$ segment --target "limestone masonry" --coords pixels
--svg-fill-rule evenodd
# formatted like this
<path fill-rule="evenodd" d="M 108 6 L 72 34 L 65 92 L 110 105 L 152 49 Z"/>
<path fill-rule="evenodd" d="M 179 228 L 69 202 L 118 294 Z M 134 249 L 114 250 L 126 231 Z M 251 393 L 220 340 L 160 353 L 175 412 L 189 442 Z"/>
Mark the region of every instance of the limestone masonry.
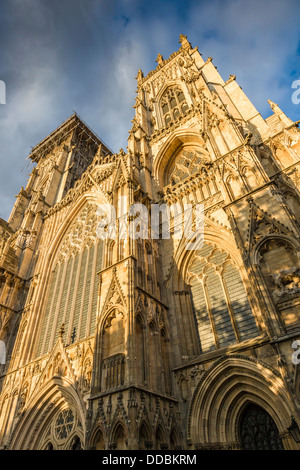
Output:
<path fill-rule="evenodd" d="M 20 190 L 8 221 L 0 220 L 0 341 L 6 352 L 5 364 L 0 365 L 0 449 L 300 449 L 295 437 L 300 421 L 300 387 L 299 366 L 292 359 L 294 342 L 300 339 L 300 265 L 299 254 L 300 218 L 300 130 L 276 104 L 269 101 L 272 115 L 264 120 L 237 83 L 233 74 L 224 82 L 210 58 L 204 61 L 200 53 L 181 35 L 181 48 L 165 60 L 159 53 L 156 69 L 145 76 L 138 70 L 135 114 L 129 134 L 127 150 L 114 155 L 75 113 L 34 148 L 29 157 L 35 164 L 26 187 Z M 129 207 L 138 202 L 150 209 L 151 204 L 204 204 L 204 245 L 196 250 L 186 250 L 186 238 L 177 239 L 173 236 L 177 221 L 171 216 L 171 239 L 151 239 L 149 224 L 149 239 L 121 239 L 119 230 L 135 218 L 128 215 Z M 117 239 L 101 240 L 96 233 L 100 218 L 98 207 L 112 203 L 117 213 Z"/>

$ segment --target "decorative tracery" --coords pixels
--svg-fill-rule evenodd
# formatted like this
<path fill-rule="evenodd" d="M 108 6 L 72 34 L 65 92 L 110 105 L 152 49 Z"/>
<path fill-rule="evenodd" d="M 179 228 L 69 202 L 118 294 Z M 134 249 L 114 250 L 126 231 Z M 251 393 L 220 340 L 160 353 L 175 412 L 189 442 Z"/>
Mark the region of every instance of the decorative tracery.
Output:
<path fill-rule="evenodd" d="M 37 350 L 37 357 L 47 353 L 53 346 L 58 338 L 61 325 L 65 323 L 65 338 L 68 342 L 73 343 L 88 337 L 94 330 L 96 319 L 97 292 L 97 277 L 95 273 L 102 269 L 103 253 L 103 241 L 98 239 L 96 235 L 97 221 L 97 205 L 88 203 L 71 226 L 60 245 L 54 266 L 53 266 L 48 288 L 47 299 L 45 303 L 41 328 Z"/>
<path fill-rule="evenodd" d="M 94 244 L 97 240 L 96 234 L 99 221 L 99 218 L 97 214 L 97 205 L 89 203 L 84 208 L 77 219 L 73 222 L 60 247 L 57 256 L 58 261 L 61 262 L 75 255 L 86 247 Z"/>
<path fill-rule="evenodd" d="M 55 435 L 58 440 L 62 440 L 66 439 L 71 432 L 73 428 L 74 424 L 74 415 L 71 409 L 66 409 L 62 411 L 61 411 L 58 416 L 55 423 Z"/>
<path fill-rule="evenodd" d="M 180 87 L 176 86 L 177 87 L 168 88 L 164 94 L 161 100 L 161 106 L 164 119 L 164 124 L 167 125 L 171 122 L 176 120 L 180 115 L 185 114 L 188 108 L 184 93 Z"/>
<path fill-rule="evenodd" d="M 200 171 L 206 172 L 211 164 L 210 159 L 204 152 L 192 147 L 188 147 L 188 148 L 181 151 L 177 156 L 170 175 L 169 178 L 171 184 L 174 185 Z"/>
<path fill-rule="evenodd" d="M 249 404 L 243 414 L 240 425 L 240 435 L 241 445 L 243 450 L 284 450 L 278 430 L 275 423 L 269 414 L 265 410 L 254 404 Z"/>
<path fill-rule="evenodd" d="M 69 405 L 64 405 L 64 407 L 59 409 L 50 423 L 44 430 L 44 432 L 40 434 L 40 441 L 39 448 L 45 450 L 80 450 L 83 448 L 82 441 L 82 425 L 75 410 L 70 408 Z"/>
<path fill-rule="evenodd" d="M 211 245 L 205 244 L 203 248 L 197 251 L 189 268 L 190 281 L 192 301 L 202 352 L 206 352 L 213 349 L 227 346 L 237 341 L 246 340 L 259 334 L 249 301 L 238 269 L 228 253 Z"/>

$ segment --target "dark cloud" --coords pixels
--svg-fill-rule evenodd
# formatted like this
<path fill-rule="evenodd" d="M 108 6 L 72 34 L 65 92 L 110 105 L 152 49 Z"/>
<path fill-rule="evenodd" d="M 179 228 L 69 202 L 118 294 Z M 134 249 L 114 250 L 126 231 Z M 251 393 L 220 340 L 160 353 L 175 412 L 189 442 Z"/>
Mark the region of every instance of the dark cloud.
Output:
<path fill-rule="evenodd" d="M 266 99 L 275 100 L 292 119 L 299 120 L 299 108 L 291 102 L 291 85 L 293 80 L 300 79 L 300 33 L 298 25 L 300 5 L 298 0 L 231 0 L 191 1 L 168 0 L 164 1 L 118 0 L 113 1 L 89 0 L 7 0 L 1 3 L 0 32 L 1 50 L 0 79 L 5 81 L 7 88 L 7 105 L 0 105 L 0 155 L 1 161 L 0 184 L 0 216 L 7 219 L 14 201 L 14 196 L 26 182 L 26 158 L 32 147 L 62 123 L 74 110 L 116 151 L 121 147 L 126 147 L 128 132 L 131 126 L 136 85 L 134 78 L 140 67 L 146 74 L 156 66 L 155 61 L 158 51 L 166 58 L 179 47 L 178 38 L 180 33 L 187 34 L 193 46 L 197 45 L 204 58 L 211 55 L 224 79 L 235 73 L 239 83 L 265 118 L 270 112 Z"/>

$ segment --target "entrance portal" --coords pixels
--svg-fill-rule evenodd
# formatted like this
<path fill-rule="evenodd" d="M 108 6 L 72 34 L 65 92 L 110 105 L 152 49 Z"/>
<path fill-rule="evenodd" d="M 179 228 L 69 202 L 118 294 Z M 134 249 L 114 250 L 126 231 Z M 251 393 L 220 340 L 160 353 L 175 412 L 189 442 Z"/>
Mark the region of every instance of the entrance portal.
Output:
<path fill-rule="evenodd" d="M 284 448 L 276 425 L 272 418 L 265 410 L 258 406 L 250 403 L 244 411 L 241 418 L 240 427 L 240 439 L 242 450 L 284 450 Z"/>

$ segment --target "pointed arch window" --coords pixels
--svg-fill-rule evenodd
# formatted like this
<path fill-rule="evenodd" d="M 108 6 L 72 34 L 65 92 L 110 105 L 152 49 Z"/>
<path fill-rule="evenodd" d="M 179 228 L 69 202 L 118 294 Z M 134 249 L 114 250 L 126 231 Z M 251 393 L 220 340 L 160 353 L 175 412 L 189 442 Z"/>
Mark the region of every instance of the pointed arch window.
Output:
<path fill-rule="evenodd" d="M 222 250 L 206 243 L 203 248 L 197 251 L 189 267 L 191 296 L 192 303 L 202 352 L 206 352 L 218 348 L 226 347 L 231 344 L 258 336 L 259 332 L 239 270 L 232 261 L 229 254 Z"/>
<path fill-rule="evenodd" d="M 162 97 L 161 102 L 161 107 L 164 121 L 164 125 L 168 125 L 171 122 L 177 119 L 187 111 L 188 107 L 185 97 L 184 93 L 180 87 L 171 87 L 173 88 L 168 88 Z"/>
<path fill-rule="evenodd" d="M 65 327 L 65 339 L 67 343 L 82 340 L 94 333 L 96 318 L 98 287 L 98 279 L 96 273 L 100 271 L 103 265 L 103 240 L 99 240 L 95 236 L 97 226 L 96 205 L 88 205 L 83 210 L 80 216 L 74 221 L 74 225 L 66 236 L 59 248 L 57 258 L 50 275 L 47 287 L 46 300 L 43 307 L 39 334 L 36 345 L 36 358 L 50 352 L 59 337 L 59 333 L 62 323 Z"/>

